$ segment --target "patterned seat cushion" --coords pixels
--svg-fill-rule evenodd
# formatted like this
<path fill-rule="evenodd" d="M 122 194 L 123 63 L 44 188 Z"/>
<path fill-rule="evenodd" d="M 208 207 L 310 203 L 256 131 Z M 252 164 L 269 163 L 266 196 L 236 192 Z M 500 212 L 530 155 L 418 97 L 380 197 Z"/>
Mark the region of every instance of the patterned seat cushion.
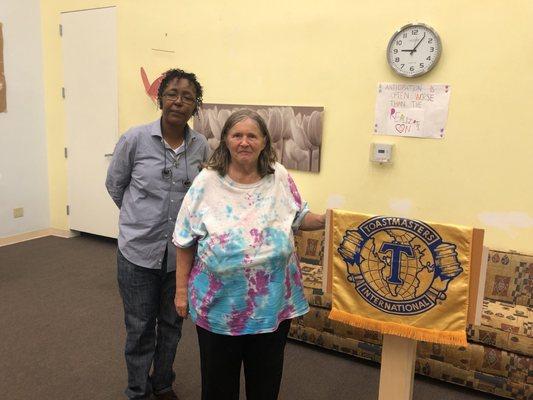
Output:
<path fill-rule="evenodd" d="M 518 305 L 512 305 L 498 301 L 492 300 L 483 300 L 483 306 L 481 326 L 470 326 L 468 330 L 469 339 L 473 341 L 529 356 L 533 356 L 533 310 L 529 307 Z"/>
<path fill-rule="evenodd" d="M 510 352 L 489 346 L 485 346 L 474 343 L 469 343 L 468 346 L 452 346 L 423 342 L 418 342 L 417 349 L 417 356 L 420 358 L 436 360 L 443 363 L 452 365 L 457 368 L 474 371 L 504 378 L 520 383 L 529 384 L 533 384 L 533 376 L 530 372 L 533 366 L 533 358 Z"/>
<path fill-rule="evenodd" d="M 303 282 L 304 287 L 311 289 L 322 289 L 322 266 L 305 263 L 300 260 L 300 267 L 302 272 Z"/>
<path fill-rule="evenodd" d="M 482 325 L 488 326 L 512 333 L 529 337 L 533 337 L 532 327 L 533 315 L 533 309 L 525 306 L 517 305 L 512 305 L 498 301 L 488 300 L 483 300 Z"/>
<path fill-rule="evenodd" d="M 500 376 L 471 369 L 464 369 L 448 363 L 431 358 L 425 358 L 418 355 L 415 366 L 415 372 L 435 378 L 497 395 L 517 400 L 531 400 L 533 395 L 533 386 L 527 383 L 519 382 Z"/>
<path fill-rule="evenodd" d="M 316 289 L 312 288 L 304 287 L 304 292 L 307 299 L 310 305 L 313 306 L 324 308 L 331 310 L 332 304 L 332 297 L 330 293 L 325 293 L 320 289 Z"/>

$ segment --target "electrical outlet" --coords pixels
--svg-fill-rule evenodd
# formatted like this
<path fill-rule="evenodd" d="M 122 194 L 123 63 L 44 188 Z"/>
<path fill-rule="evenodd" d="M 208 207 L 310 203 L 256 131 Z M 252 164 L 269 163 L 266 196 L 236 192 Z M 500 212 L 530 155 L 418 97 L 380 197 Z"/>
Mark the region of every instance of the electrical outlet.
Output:
<path fill-rule="evenodd" d="M 13 217 L 15 218 L 19 218 L 23 217 L 24 213 L 24 208 L 22 207 L 18 208 L 14 208 L 13 211 Z"/>

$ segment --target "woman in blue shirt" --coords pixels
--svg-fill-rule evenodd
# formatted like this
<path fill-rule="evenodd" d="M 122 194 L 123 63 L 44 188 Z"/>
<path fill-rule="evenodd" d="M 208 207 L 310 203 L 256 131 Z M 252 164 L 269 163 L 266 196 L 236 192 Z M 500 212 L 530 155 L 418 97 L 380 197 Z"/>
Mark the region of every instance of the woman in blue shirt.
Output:
<path fill-rule="evenodd" d="M 172 367 L 181 333 L 182 319 L 176 312 L 173 303 L 175 288 L 176 249 L 171 240 L 176 217 L 186 192 L 207 158 L 208 146 L 205 137 L 191 129 L 187 123 L 202 103 L 203 90 L 195 75 L 179 69 L 173 69 L 166 72 L 158 90 L 158 104 L 162 111 L 161 118 L 149 124 L 135 127 L 126 132 L 118 141 L 107 175 L 106 184 L 109 193 L 120 210 L 117 263 L 119 288 L 124 305 L 127 336 L 125 350 L 125 355 L 128 372 L 128 385 L 125 392 L 129 399 L 148 399 L 152 393 L 159 399 L 177 399 L 172 387 L 175 376 Z"/>

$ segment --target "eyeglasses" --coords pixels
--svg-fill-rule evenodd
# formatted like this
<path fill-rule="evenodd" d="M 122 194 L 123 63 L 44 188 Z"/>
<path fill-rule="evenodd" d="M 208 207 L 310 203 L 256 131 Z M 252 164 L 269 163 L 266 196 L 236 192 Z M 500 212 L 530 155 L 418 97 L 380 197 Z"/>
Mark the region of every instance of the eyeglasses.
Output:
<path fill-rule="evenodd" d="M 176 102 L 179 98 L 183 104 L 189 105 L 194 104 L 196 100 L 192 95 L 186 94 L 171 93 L 167 93 L 162 96 L 166 100 L 172 102 Z"/>

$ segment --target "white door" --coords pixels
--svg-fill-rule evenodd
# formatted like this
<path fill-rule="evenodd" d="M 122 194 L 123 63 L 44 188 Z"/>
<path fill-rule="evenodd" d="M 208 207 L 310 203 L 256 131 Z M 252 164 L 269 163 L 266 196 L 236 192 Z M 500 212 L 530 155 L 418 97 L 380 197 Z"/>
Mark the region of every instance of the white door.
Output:
<path fill-rule="evenodd" d="M 116 7 L 61 13 L 67 139 L 68 189 L 70 214 L 69 219 L 70 229 L 110 237 L 118 237 L 118 210 L 105 189 L 105 181 L 106 173 L 118 135 L 117 63 L 116 48 Z"/>

